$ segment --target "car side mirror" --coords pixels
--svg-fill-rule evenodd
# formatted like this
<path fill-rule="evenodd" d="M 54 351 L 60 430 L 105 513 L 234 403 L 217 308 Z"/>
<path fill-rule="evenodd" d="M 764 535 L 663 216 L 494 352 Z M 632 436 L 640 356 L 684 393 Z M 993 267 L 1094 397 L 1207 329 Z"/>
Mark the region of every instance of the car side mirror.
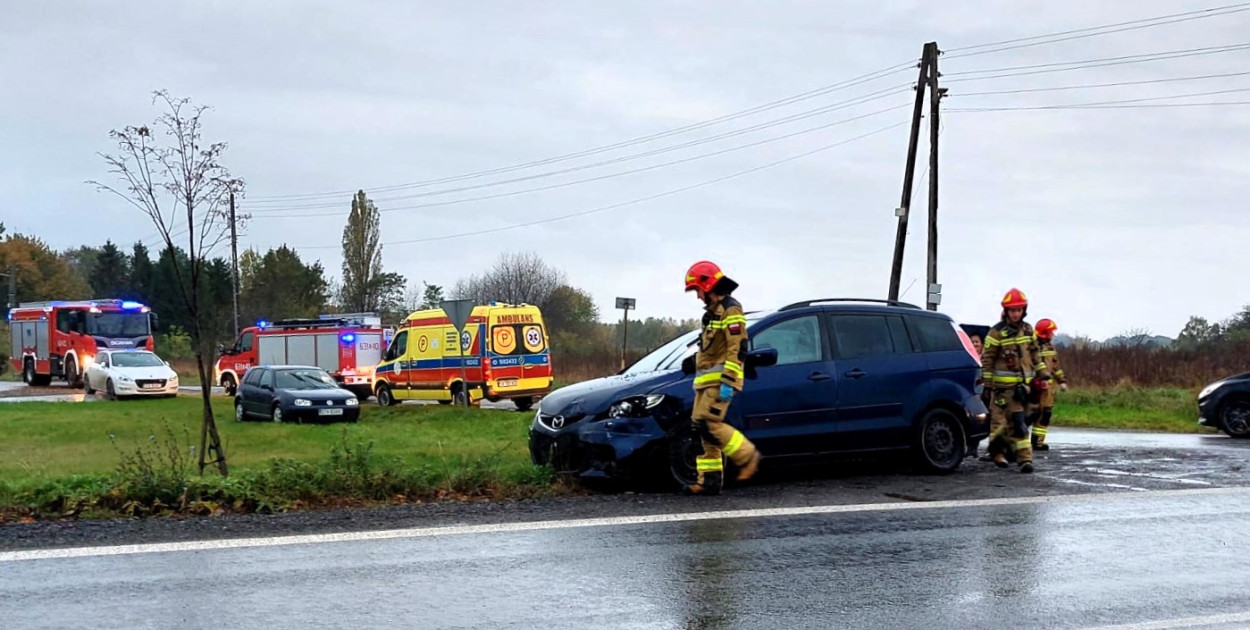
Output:
<path fill-rule="evenodd" d="M 690 355 L 683 360 L 681 366 L 682 372 L 687 375 L 693 375 L 696 371 L 696 355 Z"/>
<path fill-rule="evenodd" d="M 748 353 L 746 360 L 746 366 L 755 368 L 774 366 L 778 360 L 778 351 L 774 348 L 761 348 Z"/>

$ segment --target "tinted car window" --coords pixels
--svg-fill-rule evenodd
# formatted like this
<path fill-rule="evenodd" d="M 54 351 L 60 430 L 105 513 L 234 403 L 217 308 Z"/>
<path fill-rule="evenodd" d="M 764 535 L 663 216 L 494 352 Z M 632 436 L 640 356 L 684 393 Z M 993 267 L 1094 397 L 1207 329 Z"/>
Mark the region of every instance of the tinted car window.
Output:
<path fill-rule="evenodd" d="M 240 340 L 239 346 L 240 352 L 247 352 L 252 350 L 254 339 L 254 333 L 248 332 L 243 334 Z"/>
<path fill-rule="evenodd" d="M 898 316 L 889 316 L 887 320 L 893 343 L 895 352 L 900 353 L 910 353 L 916 351 L 902 318 Z"/>
<path fill-rule="evenodd" d="M 851 358 L 892 354 L 895 348 L 885 316 L 873 315 L 836 315 L 832 317 L 839 358 Z"/>
<path fill-rule="evenodd" d="M 391 349 L 387 354 L 393 358 L 398 358 L 403 357 L 406 353 L 407 331 L 402 331 L 397 334 L 392 343 Z"/>
<path fill-rule="evenodd" d="M 246 375 L 243 382 L 248 385 L 257 386 L 260 384 L 262 374 L 265 371 L 261 369 L 251 369 Z"/>
<path fill-rule="evenodd" d="M 928 317 L 911 317 L 912 328 L 917 334 L 922 350 L 927 352 L 959 350 L 963 348 L 962 344 L 952 324 L 946 320 Z"/>
<path fill-rule="evenodd" d="M 752 341 L 752 349 L 775 348 L 778 353 L 777 365 L 794 364 L 821 361 L 823 354 L 823 344 L 820 326 L 816 316 L 803 316 L 781 322 L 773 325 L 753 336 Z"/>

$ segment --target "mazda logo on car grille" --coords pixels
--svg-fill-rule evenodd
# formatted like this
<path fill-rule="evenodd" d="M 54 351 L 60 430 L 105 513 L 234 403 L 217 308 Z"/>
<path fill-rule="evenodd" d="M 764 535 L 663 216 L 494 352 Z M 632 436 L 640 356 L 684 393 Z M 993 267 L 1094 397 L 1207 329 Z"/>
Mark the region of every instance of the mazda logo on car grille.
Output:
<path fill-rule="evenodd" d="M 556 415 L 551 420 L 551 424 L 553 428 L 558 429 L 563 427 L 565 422 L 565 417 L 561 415 Z"/>

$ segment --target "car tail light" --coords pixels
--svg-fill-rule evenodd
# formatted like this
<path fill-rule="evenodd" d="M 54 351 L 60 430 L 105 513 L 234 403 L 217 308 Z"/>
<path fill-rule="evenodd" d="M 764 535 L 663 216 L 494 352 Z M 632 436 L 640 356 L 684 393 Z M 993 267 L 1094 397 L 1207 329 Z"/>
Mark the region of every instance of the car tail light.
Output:
<path fill-rule="evenodd" d="M 976 362 L 978 366 L 981 366 L 981 358 L 980 354 L 976 352 L 975 348 L 972 343 L 970 337 L 957 325 L 952 322 L 952 325 L 960 339 L 965 349 Z"/>

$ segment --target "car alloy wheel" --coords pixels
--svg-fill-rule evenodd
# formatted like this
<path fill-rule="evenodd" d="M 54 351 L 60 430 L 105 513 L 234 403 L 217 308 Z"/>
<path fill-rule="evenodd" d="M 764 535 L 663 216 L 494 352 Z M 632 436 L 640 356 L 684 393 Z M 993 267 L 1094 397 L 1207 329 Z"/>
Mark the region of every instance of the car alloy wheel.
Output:
<path fill-rule="evenodd" d="M 281 406 L 279 405 L 274 405 L 271 416 L 273 422 L 278 423 L 284 423 L 284 418 Z"/>
<path fill-rule="evenodd" d="M 235 406 L 235 418 L 236 422 L 243 422 L 245 419 L 245 412 L 243 406 L 241 402 L 237 402 Z"/>
<path fill-rule="evenodd" d="M 1225 403 L 1221 413 L 1221 425 L 1226 434 L 1235 438 L 1250 438 L 1250 401 L 1237 399 Z"/>

